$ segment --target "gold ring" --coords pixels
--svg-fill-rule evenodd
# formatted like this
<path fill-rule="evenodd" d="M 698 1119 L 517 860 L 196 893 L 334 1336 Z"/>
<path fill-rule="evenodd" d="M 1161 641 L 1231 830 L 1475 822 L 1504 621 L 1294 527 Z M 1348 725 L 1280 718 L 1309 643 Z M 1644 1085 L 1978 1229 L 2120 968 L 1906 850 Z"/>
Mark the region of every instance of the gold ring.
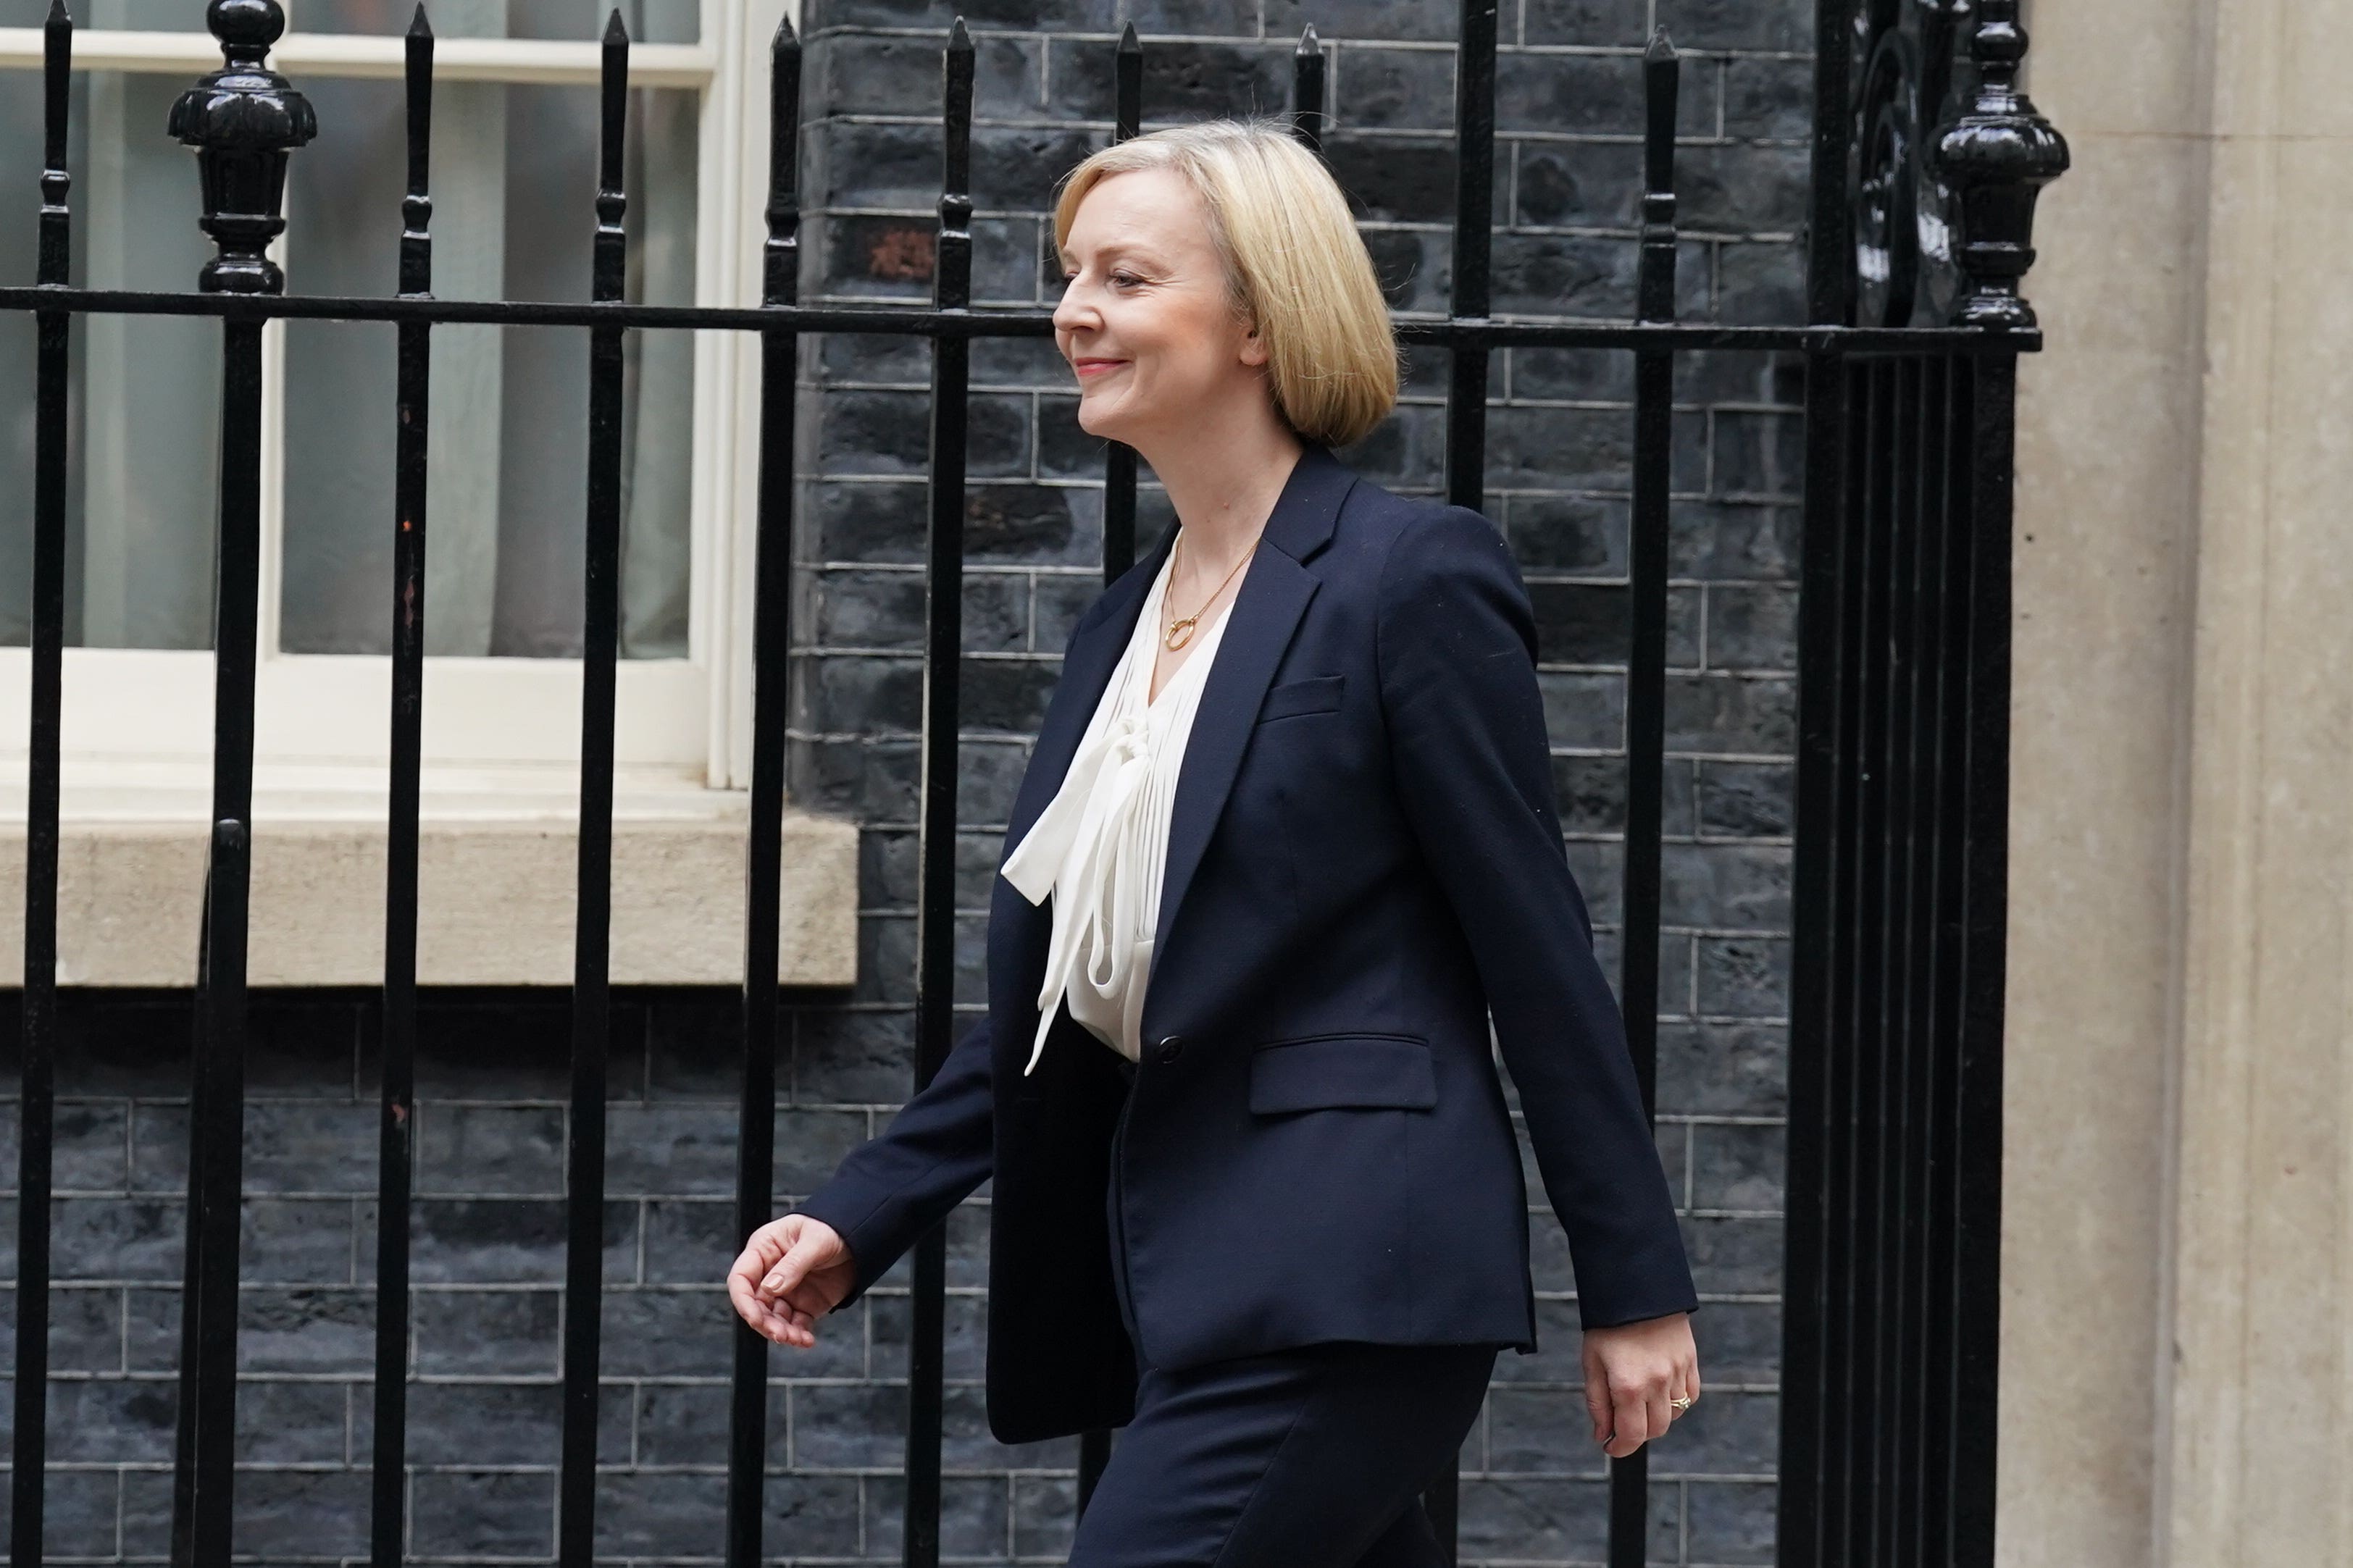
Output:
<path fill-rule="evenodd" d="M 1686 1409 L 1695 1402 L 1696 1396 L 1689 1396 L 1681 1398 L 1672 1399 L 1669 1402 L 1672 1407 L 1679 1412 Z"/>

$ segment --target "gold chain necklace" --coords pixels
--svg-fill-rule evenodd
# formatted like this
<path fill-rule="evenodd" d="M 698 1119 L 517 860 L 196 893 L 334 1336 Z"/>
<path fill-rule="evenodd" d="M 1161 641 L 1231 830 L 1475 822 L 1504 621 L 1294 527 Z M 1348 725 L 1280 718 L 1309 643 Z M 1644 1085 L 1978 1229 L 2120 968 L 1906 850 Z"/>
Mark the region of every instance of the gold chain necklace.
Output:
<path fill-rule="evenodd" d="M 1189 642 L 1198 620 L 1240 570 L 1254 554 L 1259 541 L 1254 540 L 1250 547 L 1204 603 L 1203 606 L 1191 616 L 1170 619 L 1163 639 L 1165 647 L 1172 651 L 1182 648 Z M 1177 538 L 1172 548 L 1172 557 L 1181 551 L 1185 535 L 1180 528 Z M 1176 566 L 1172 558 L 1170 578 L 1172 586 Z"/>

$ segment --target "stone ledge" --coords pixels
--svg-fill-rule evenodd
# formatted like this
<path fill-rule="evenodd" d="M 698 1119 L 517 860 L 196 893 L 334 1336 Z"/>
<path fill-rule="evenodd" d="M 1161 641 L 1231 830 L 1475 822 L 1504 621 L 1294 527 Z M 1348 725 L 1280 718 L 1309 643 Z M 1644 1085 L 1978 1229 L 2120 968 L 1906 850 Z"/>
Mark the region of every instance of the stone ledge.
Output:
<path fill-rule="evenodd" d="M 429 805 L 420 824 L 418 978 L 425 984 L 567 985 L 573 981 L 577 837 L 575 822 L 550 812 L 515 811 L 475 801 Z M 666 811 L 660 799 L 625 801 L 615 820 L 611 979 L 618 984 L 741 984 L 748 809 L 740 792 L 695 791 Z M 61 826 L 58 929 L 60 984 L 99 987 L 187 987 L 195 979 L 206 856 L 202 815 L 121 812 L 118 816 L 69 816 Z M 330 808 L 293 814 L 257 801 L 249 977 L 255 986 L 374 986 L 382 980 L 386 837 L 378 808 L 375 822 Z M 784 816 L 779 981 L 797 986 L 847 986 L 856 979 L 857 826 L 791 810 Z M 26 832 L 20 792 L 0 826 L 0 987 L 22 985 Z"/>

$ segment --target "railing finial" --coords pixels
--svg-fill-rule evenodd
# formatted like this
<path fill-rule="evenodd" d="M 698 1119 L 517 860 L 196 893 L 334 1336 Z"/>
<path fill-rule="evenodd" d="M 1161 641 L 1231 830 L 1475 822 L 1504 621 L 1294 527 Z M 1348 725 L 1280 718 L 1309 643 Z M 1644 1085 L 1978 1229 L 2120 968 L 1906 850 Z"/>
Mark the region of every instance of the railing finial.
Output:
<path fill-rule="evenodd" d="M 1657 27 L 1645 51 L 1643 66 L 1645 116 L 1641 216 L 1638 256 L 1637 317 L 1643 321 L 1672 321 L 1675 313 L 1675 276 L 1678 247 L 1677 202 L 1674 193 L 1675 137 L 1678 121 L 1681 62 L 1664 26 Z"/>
<path fill-rule="evenodd" d="M 797 233 L 800 223 L 797 133 L 801 110 L 802 46 L 788 14 L 781 18 L 770 44 L 769 160 L 768 195 L 765 209 L 766 234 L 764 247 L 763 304 L 782 306 L 797 302 L 799 263 Z"/>
<path fill-rule="evenodd" d="M 1325 110 L 1327 59 L 1315 26 L 1311 21 L 1304 27 L 1293 53 L 1293 134 L 1311 151 L 1322 156 L 1324 133 L 1330 121 Z"/>
<path fill-rule="evenodd" d="M 1124 25 L 1122 35 L 1114 52 L 1113 71 L 1114 122 L 1111 140 L 1116 144 L 1140 133 L 1141 119 L 1143 49 L 1132 19 Z"/>
<path fill-rule="evenodd" d="M 2034 312 L 2019 293 L 2019 283 L 2035 258 L 2031 241 L 2035 204 L 2041 187 L 2068 169 L 2068 144 L 2016 83 L 2029 39 L 2019 21 L 2019 0 L 1978 0 L 1970 51 L 1981 79 L 1970 108 L 1938 131 L 1932 142 L 1938 171 L 1955 195 L 1960 233 L 1957 258 L 1969 287 L 1953 311 L 1953 324 L 2025 331 L 2037 325 Z"/>
<path fill-rule="evenodd" d="M 68 204 L 72 183 L 69 164 L 69 127 L 73 25 L 64 0 L 53 0 L 44 25 L 44 159 L 39 183 L 42 200 L 38 223 L 37 277 L 38 283 L 64 287 L 70 282 L 70 210 Z"/>
<path fill-rule="evenodd" d="M 223 52 L 225 67 L 202 78 L 173 104 L 167 132 L 197 152 L 203 195 L 202 227 L 220 251 L 200 272 L 199 288 L 206 292 L 279 293 L 284 288 L 282 271 L 264 254 L 270 241 L 285 227 L 281 212 L 288 153 L 316 136 L 316 116 L 307 98 L 265 63 L 269 50 L 284 31 L 285 16 L 277 0 L 211 0 L 206 18 Z"/>

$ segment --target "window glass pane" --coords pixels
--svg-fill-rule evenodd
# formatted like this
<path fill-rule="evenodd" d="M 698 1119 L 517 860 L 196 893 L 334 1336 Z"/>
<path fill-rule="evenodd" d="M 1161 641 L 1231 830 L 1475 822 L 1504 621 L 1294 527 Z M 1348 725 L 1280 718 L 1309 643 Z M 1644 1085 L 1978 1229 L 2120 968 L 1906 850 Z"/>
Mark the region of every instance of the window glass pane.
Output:
<path fill-rule="evenodd" d="M 160 648 L 210 647 L 221 325 L 204 319 L 100 315 L 76 319 L 71 340 L 67 637 L 75 646 Z M 191 155 L 162 132 L 170 104 L 185 84 L 173 78 L 104 72 L 78 75 L 71 98 L 75 282 L 100 288 L 190 290 L 213 247 L 197 227 L 198 184 Z M 20 372 L 0 384 L 0 561 L 21 569 L 0 569 L 0 640 L 25 641 L 35 412 L 31 375 Z M 40 77 L 34 71 L 0 71 L 0 167 L 33 171 L 40 165 Z M 37 230 L 29 201 L 0 231 L 0 276 L 30 282 Z M 31 320 L 11 311 L 0 322 L 0 363 L 29 370 L 34 359 Z"/>
<path fill-rule="evenodd" d="M 604 0 L 427 0 L 427 18 L 438 37 L 480 37 L 561 40 L 592 40 L 600 37 L 614 5 Z M 285 0 L 290 27 L 325 33 L 396 35 L 406 32 L 415 13 L 416 0 Z M 651 43 L 694 43 L 699 37 L 700 0 L 618 0 L 617 5 L 632 40 Z"/>
<path fill-rule="evenodd" d="M 0 376 L 0 646 L 24 646 L 29 638 L 30 533 L 36 431 L 35 324 L 29 314 L 0 310 L 0 365 L 9 369 Z M 0 72 L 0 168 L 31 171 L 42 166 L 41 102 L 37 78 L 31 72 Z M 37 230 L 26 215 L 37 199 L 29 178 L 16 192 L 16 203 L 0 224 L 0 280 L 14 286 L 35 281 Z M 18 0 L 0 0 L 0 24 L 21 25 L 5 7 Z"/>
<path fill-rule="evenodd" d="M 205 6 L 182 0 L 69 0 L 69 10 L 78 28 L 132 28 L 158 31 L 206 33 Z M 50 0 L 0 0 L 0 26 L 38 26 L 47 19 Z"/>
<path fill-rule="evenodd" d="M 604 0 L 427 0 L 428 21 L 440 37 L 480 37 L 589 41 L 600 37 L 613 4 Z M 326 33 L 392 36 L 406 33 L 415 13 L 417 0 L 282 0 L 290 28 Z M 196 0 L 69 0 L 77 26 L 205 33 L 204 5 Z M 700 37 L 700 0 L 618 0 L 618 7 L 633 40 L 652 43 L 694 43 Z M 0 26 L 39 26 L 47 16 L 50 0 L 0 0 Z"/>
<path fill-rule="evenodd" d="M 428 435 L 427 650 L 435 654 L 576 658 L 581 643 L 586 462 L 587 334 L 582 328 L 437 327 Z M 396 331 L 390 326 L 298 321 L 286 324 L 285 569 L 280 645 L 288 652 L 384 652 L 389 647 Z M 433 184 L 436 291 L 446 297 L 575 300 L 588 298 L 597 102 L 594 88 L 442 83 L 436 89 Z M 395 290 L 405 159 L 400 85 L 387 80 L 309 83 L 322 131 L 293 160 L 285 252 L 291 290 L 381 295 Z M 628 336 L 623 440 L 623 652 L 629 658 L 682 657 L 686 653 L 692 338 L 663 331 Z M 665 304 L 693 300 L 697 96 L 685 90 L 633 91 L 626 172 L 630 298 Z"/>

